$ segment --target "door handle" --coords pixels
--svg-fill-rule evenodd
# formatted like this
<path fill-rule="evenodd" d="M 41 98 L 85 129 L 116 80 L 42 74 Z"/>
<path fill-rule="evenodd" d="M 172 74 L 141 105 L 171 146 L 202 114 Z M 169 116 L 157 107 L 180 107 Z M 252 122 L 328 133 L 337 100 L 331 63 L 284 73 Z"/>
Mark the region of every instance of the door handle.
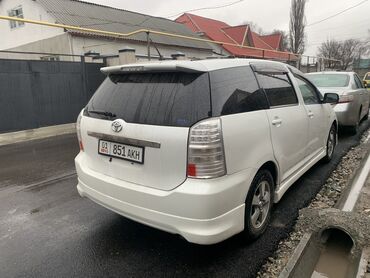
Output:
<path fill-rule="evenodd" d="M 280 126 L 282 124 L 282 120 L 279 118 L 274 118 L 276 119 L 272 120 L 272 124 L 275 126 Z"/>
<path fill-rule="evenodd" d="M 315 117 L 314 116 L 314 113 L 311 111 L 308 112 L 308 117 L 311 118 Z"/>

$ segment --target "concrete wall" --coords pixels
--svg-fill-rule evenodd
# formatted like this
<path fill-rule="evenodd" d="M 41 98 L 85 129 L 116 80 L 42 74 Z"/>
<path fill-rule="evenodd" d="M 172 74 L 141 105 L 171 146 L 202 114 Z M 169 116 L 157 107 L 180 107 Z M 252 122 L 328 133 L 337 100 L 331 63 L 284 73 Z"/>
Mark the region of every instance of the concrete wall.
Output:
<path fill-rule="evenodd" d="M 73 54 L 77 55 L 81 55 L 89 51 L 93 51 L 101 54 L 102 55 L 118 55 L 118 51 L 123 48 L 128 47 L 135 49 L 137 55 L 147 55 L 147 45 L 144 43 L 134 41 L 124 40 L 126 41 L 118 40 L 106 39 L 89 37 L 77 36 L 73 36 L 72 42 Z M 203 58 L 212 56 L 213 54 L 211 49 L 207 50 L 196 49 L 177 46 L 160 45 L 156 44 L 157 47 L 163 56 L 167 57 L 171 57 L 171 55 L 179 51 L 185 54 L 189 58 Z M 109 59 L 109 65 L 118 65 L 118 58 Z M 151 47 L 151 55 L 159 56 L 157 52 L 153 45 Z M 137 60 L 146 60 L 144 57 Z"/>
<path fill-rule="evenodd" d="M 0 133 L 41 127 L 75 122 L 78 114 L 86 104 L 105 77 L 99 70 L 104 64 L 99 64 L 76 62 L 57 62 L 41 61 L 11 60 L 8 59 L 4 60 L 0 60 L 0 93 L 1 97 L 0 106 Z"/>
<path fill-rule="evenodd" d="M 9 50 L 13 51 L 26 52 L 41 52 L 45 53 L 66 54 L 71 54 L 71 36 L 68 32 L 60 35 L 50 38 L 30 43 L 24 45 L 9 49 Z M 0 52 L 0 58 L 15 59 L 38 60 L 42 57 L 49 56 L 45 55 L 37 54 L 38 55 L 30 54 L 25 54 L 3 53 Z M 60 61 L 78 61 L 80 60 L 77 56 L 76 58 L 65 56 L 58 56 Z"/>
<path fill-rule="evenodd" d="M 64 33 L 63 29 L 58 28 L 54 28 L 36 25 L 27 23 L 23 26 L 18 28 L 12 29 L 10 27 L 9 21 L 4 20 L 0 20 L 0 32 L 1 36 L 0 43 L 0 50 L 8 49 L 20 46 L 29 43 L 56 36 Z M 55 22 L 55 19 L 48 14 L 36 1 L 30 0 L 0 0 L 0 15 L 8 15 L 8 11 L 16 7 L 21 5 L 23 9 L 24 18 L 44 21 L 51 22 Z"/>

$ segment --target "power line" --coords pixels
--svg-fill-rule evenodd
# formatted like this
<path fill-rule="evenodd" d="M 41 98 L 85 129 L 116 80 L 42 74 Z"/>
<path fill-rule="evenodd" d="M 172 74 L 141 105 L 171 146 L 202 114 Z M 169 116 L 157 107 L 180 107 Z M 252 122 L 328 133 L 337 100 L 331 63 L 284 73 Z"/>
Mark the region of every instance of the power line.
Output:
<path fill-rule="evenodd" d="M 337 16 L 346 12 L 363 4 L 366 2 L 370 1 L 369 0 L 365 0 L 355 5 L 345 9 L 333 15 L 323 19 L 310 24 L 306 25 L 306 27 L 309 27 L 320 23 L 324 21 L 328 20 Z"/>
<path fill-rule="evenodd" d="M 178 16 L 183 14 L 184 13 L 193 12 L 203 10 L 217 9 L 222 8 L 228 7 L 245 1 L 246 0 L 240 0 L 229 3 L 217 6 L 214 6 L 201 8 L 189 10 L 174 14 L 166 16 L 163 17 L 166 18 L 170 18 Z"/>
<path fill-rule="evenodd" d="M 319 42 L 312 42 L 307 44 L 307 46 L 321 45 L 322 44 L 328 41 L 329 40 L 330 42 L 330 39 L 326 39 L 326 40 Z M 351 38 L 349 39 L 354 39 L 359 41 L 360 44 L 365 44 L 370 43 L 370 40 L 363 40 L 362 41 L 363 37 L 361 38 Z M 339 40 L 336 40 L 336 41 L 341 43 L 347 40 L 348 39 L 343 39 Z"/>
<path fill-rule="evenodd" d="M 321 27 L 317 30 L 313 31 L 313 29 L 309 31 L 311 35 L 312 34 L 322 34 L 322 31 L 335 30 L 345 30 L 349 28 L 348 23 L 346 24 L 336 25 L 331 27 L 323 28 Z M 367 19 L 362 21 L 356 22 L 351 22 L 351 27 L 359 28 L 364 27 L 368 28 L 370 25 L 370 19 Z"/>

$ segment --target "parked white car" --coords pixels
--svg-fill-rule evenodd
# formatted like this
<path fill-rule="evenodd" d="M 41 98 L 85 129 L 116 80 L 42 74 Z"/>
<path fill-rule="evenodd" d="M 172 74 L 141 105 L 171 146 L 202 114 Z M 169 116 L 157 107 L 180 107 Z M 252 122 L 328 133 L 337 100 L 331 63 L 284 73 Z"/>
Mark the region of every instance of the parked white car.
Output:
<path fill-rule="evenodd" d="M 75 161 L 78 177 L 77 189 L 80 195 L 128 218 L 171 233 L 179 234 L 190 242 L 201 244 L 214 244 L 241 232 L 249 239 L 257 238 L 266 230 L 273 203 L 279 201 L 290 186 L 319 160 L 329 161 L 332 157 L 337 140 L 337 120 L 330 104 L 338 100 L 338 94 L 328 94 L 321 100 L 318 90 L 296 69 L 281 63 L 258 60 L 238 59 L 221 59 L 196 61 L 172 61 L 109 67 L 101 70 L 108 76 L 78 118 L 77 125 L 78 136 L 81 150 Z"/>
<path fill-rule="evenodd" d="M 363 83 L 355 72 L 319 72 L 306 75 L 319 89 L 323 94 L 329 92 L 336 93 L 340 96 L 339 101 L 334 107 L 338 121 L 340 126 L 349 127 L 352 133 L 356 135 L 360 123 L 362 119 L 367 119 L 369 114 L 370 92 L 365 88 Z"/>

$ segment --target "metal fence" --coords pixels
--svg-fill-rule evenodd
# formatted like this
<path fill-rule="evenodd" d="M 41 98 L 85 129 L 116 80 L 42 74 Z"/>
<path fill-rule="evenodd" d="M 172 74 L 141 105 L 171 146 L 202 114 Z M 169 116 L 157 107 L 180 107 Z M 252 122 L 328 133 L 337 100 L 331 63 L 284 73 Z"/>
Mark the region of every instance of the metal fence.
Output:
<path fill-rule="evenodd" d="M 53 125 L 71 123 L 75 121 L 78 114 L 104 79 L 104 75 L 100 72 L 100 68 L 105 65 L 102 63 L 86 63 L 85 58 L 81 56 L 80 62 L 52 61 L 29 60 L 13 59 L 0 59 L 0 133 L 13 131 L 30 129 Z"/>

